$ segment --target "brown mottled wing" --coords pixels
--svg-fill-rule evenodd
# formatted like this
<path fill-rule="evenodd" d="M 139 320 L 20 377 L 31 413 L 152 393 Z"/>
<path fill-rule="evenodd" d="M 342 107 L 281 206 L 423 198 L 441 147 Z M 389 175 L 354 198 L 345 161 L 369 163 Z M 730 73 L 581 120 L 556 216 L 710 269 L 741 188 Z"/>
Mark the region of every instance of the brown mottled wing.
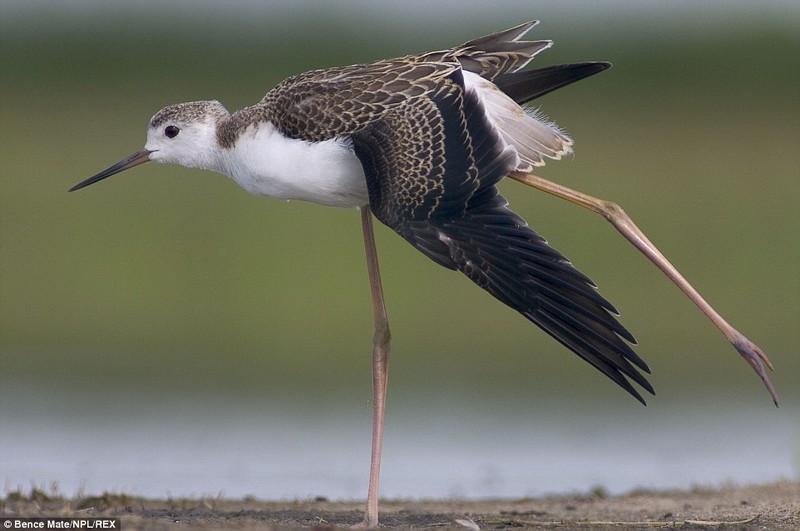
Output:
<path fill-rule="evenodd" d="M 520 40 L 538 21 L 531 21 L 507 30 L 473 40 L 451 49 L 363 64 L 310 71 L 286 79 L 272 90 L 256 105 L 241 110 L 233 116 L 224 130 L 218 133 L 222 146 L 230 146 L 247 126 L 270 120 L 284 135 L 311 141 L 318 141 L 349 134 L 382 116 L 388 111 L 431 91 L 456 70 L 463 68 L 491 80 L 501 75 L 520 70 L 538 53 L 551 45 L 551 41 L 524 41 Z"/>
<path fill-rule="evenodd" d="M 318 141 L 349 135 L 381 117 L 392 109 L 431 90 L 460 66 L 455 60 L 449 63 L 437 62 L 418 63 L 402 58 L 360 65 L 347 66 L 307 72 L 287 79 L 266 94 L 259 104 L 239 111 L 231 120 L 232 126 L 225 136 L 233 139 L 251 124 L 263 121 L 271 121 L 285 136 L 312 141 Z"/>
<path fill-rule="evenodd" d="M 398 227 L 409 221 L 431 222 L 441 218 L 449 218 L 464 215 L 470 200 L 482 185 L 481 176 L 488 185 L 488 179 L 493 179 L 492 184 L 501 179 L 514 164 L 514 154 L 511 150 L 502 151 L 496 143 L 487 143 L 484 164 L 495 171 L 485 171 L 481 174 L 475 158 L 475 150 L 468 136 L 462 110 L 464 101 L 463 79 L 460 70 L 454 70 L 451 74 L 427 94 L 409 100 L 394 108 L 352 135 L 355 151 L 367 171 L 371 207 L 380 220 L 393 228 Z"/>
<path fill-rule="evenodd" d="M 525 67 L 537 53 L 552 46 L 552 41 L 547 40 L 531 41 L 519 40 L 539 22 L 529 21 L 512 28 L 466 42 L 449 50 L 430 52 L 416 57 L 421 61 L 450 61 L 457 60 L 464 69 L 477 74 L 482 77 L 493 81 L 499 75 L 517 71 Z"/>
<path fill-rule="evenodd" d="M 426 255 L 443 266 L 460 271 L 478 285 L 540 327 L 568 348 L 590 363 L 643 403 L 642 397 L 627 378 L 631 379 L 651 393 L 653 388 L 636 368 L 649 372 L 647 366 L 624 341 L 634 342 L 633 336 L 612 316 L 613 306 L 598 294 L 592 282 L 510 210 L 495 185 L 514 164 L 514 153 L 503 147 L 496 133 L 487 122 L 479 103 L 464 91 L 461 70 L 455 70 L 431 92 L 398 105 L 351 135 L 355 152 L 364 167 L 372 209 L 378 219 L 393 229 Z"/>

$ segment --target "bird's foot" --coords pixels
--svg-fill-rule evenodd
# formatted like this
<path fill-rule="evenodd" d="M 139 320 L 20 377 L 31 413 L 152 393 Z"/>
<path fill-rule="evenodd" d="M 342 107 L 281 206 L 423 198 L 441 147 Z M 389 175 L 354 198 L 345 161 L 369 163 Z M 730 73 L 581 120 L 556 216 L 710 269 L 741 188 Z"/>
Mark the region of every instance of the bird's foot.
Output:
<path fill-rule="evenodd" d="M 750 365 L 761 379 L 771 396 L 776 406 L 779 406 L 779 397 L 765 370 L 764 365 L 766 365 L 770 370 L 774 370 L 773 366 L 766 354 L 755 344 L 743 335 L 739 333 L 731 342 L 736 349 L 740 354 Z"/>
<path fill-rule="evenodd" d="M 365 515 L 364 519 L 360 522 L 351 526 L 351 529 L 372 529 L 378 527 L 378 522 L 376 517 L 373 522 L 369 517 L 369 515 Z"/>

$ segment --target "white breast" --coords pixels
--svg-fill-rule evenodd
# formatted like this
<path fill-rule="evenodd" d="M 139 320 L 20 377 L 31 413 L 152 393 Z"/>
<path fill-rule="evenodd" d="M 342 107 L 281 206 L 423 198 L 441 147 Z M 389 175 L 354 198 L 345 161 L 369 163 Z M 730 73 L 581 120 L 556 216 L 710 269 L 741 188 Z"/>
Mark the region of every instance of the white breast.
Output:
<path fill-rule="evenodd" d="M 334 139 L 321 142 L 308 142 L 285 137 L 270 122 L 249 128 L 238 138 L 234 147 L 223 154 L 224 172 L 250 193 L 284 199 L 302 200 L 330 206 L 349 207 L 363 206 L 369 202 L 365 176 L 361 164 L 346 140 Z"/>

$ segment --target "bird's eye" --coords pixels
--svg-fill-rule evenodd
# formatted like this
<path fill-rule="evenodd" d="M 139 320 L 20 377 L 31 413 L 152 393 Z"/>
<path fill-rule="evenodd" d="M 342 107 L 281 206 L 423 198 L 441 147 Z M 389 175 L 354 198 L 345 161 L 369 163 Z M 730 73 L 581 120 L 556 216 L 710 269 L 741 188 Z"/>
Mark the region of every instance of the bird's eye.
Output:
<path fill-rule="evenodd" d="M 174 138 L 179 134 L 180 130 L 177 126 L 171 125 L 170 125 L 166 127 L 164 131 L 165 135 L 169 138 Z"/>

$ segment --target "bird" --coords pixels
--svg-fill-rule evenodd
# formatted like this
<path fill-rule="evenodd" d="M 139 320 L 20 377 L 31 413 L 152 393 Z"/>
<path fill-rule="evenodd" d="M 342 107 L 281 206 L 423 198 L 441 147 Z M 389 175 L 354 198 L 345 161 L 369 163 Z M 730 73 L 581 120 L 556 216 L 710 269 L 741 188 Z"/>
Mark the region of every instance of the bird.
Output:
<path fill-rule="evenodd" d="M 721 330 L 756 371 L 777 403 L 778 397 L 762 366 L 773 367 L 764 352 L 721 318 L 641 232 L 618 205 L 592 197 L 534 175 L 534 169 L 573 152 L 573 139 L 528 103 L 555 90 L 610 69 L 610 62 L 594 61 L 526 68 L 536 55 L 552 46 L 551 40 L 523 40 L 538 21 L 533 20 L 447 49 L 367 63 L 314 70 L 289 77 L 267 92 L 258 103 L 231 113 L 218 101 L 197 101 L 165 106 L 150 119 L 145 148 L 69 189 L 78 190 L 145 162 L 169 163 L 222 173 L 252 194 L 360 210 L 375 324 L 372 355 L 373 387 L 373 429 L 367 506 L 361 527 L 376 527 L 379 522 L 379 480 L 391 336 L 381 281 L 372 220 L 373 216 L 438 265 L 459 272 L 507 306 L 516 311 L 644 404 L 640 390 L 656 394 L 646 376 L 651 368 L 634 352 L 635 338 L 618 320 L 619 312 L 598 290 L 594 283 L 514 212 L 496 186 L 506 176 L 601 214 L 673 280 Z"/>

